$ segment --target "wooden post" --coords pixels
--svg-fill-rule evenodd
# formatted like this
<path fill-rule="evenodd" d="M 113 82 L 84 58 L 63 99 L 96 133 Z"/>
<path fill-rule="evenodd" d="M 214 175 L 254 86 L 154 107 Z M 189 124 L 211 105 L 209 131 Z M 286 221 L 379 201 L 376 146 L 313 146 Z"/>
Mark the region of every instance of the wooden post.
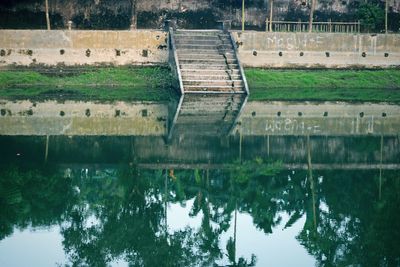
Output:
<path fill-rule="evenodd" d="M 269 20 L 267 16 L 266 21 L 266 30 L 264 31 L 268 32 L 269 28 Z"/>
<path fill-rule="evenodd" d="M 312 195 L 313 212 L 313 216 L 314 228 L 317 229 L 316 210 L 315 182 L 314 182 L 312 170 L 312 165 L 311 148 L 310 137 L 311 136 L 307 135 L 307 161 L 308 165 L 309 177 L 310 187 Z"/>
<path fill-rule="evenodd" d="M 380 151 L 380 164 L 379 181 L 379 200 L 381 200 L 382 194 L 382 171 L 383 155 L 383 133 L 381 134 Z"/>
<path fill-rule="evenodd" d="M 329 32 L 332 32 L 332 22 L 331 17 L 328 21 Z"/>
<path fill-rule="evenodd" d="M 242 31 L 246 30 L 245 29 L 245 0 L 242 0 Z"/>
<path fill-rule="evenodd" d="M 131 22 L 130 29 L 133 30 L 137 29 L 137 0 L 131 0 Z"/>
<path fill-rule="evenodd" d="M 165 176 L 164 183 L 165 188 L 164 203 L 164 215 L 165 223 L 164 228 L 166 235 L 168 232 L 168 212 L 167 214 L 168 208 L 168 169 L 165 169 Z"/>
<path fill-rule="evenodd" d="M 242 141 L 243 137 L 242 135 L 242 131 L 240 128 L 239 132 L 239 136 L 240 134 L 239 139 L 239 162 L 242 163 Z"/>
<path fill-rule="evenodd" d="M 270 8 L 269 12 L 270 10 L 269 19 L 270 22 L 269 27 L 269 32 L 272 32 L 273 14 L 273 0 L 269 0 L 270 2 Z"/>
<path fill-rule="evenodd" d="M 46 135 L 46 139 L 45 152 L 45 163 L 47 163 L 48 157 L 49 142 L 49 135 Z"/>
<path fill-rule="evenodd" d="M 45 0 L 45 10 L 46 16 L 47 30 L 51 30 L 50 22 L 49 11 L 49 7 L 48 0 Z"/>
<path fill-rule="evenodd" d="M 312 32 L 313 18 L 314 11 L 315 7 L 315 1 L 317 0 L 311 0 L 311 6 L 309 20 L 309 32 Z"/>
<path fill-rule="evenodd" d="M 388 0 L 385 0 L 385 34 L 389 33 L 388 32 Z"/>

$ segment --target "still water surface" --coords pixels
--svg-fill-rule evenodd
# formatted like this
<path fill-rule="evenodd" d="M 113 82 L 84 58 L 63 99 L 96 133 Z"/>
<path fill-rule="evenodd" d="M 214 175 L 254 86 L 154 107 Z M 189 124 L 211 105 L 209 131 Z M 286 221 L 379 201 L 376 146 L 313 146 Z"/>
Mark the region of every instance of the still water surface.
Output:
<path fill-rule="evenodd" d="M 154 138 L 108 137 L 54 137 L 50 142 L 47 161 L 44 160 L 45 137 L 2 137 L 0 141 L 3 150 L 0 164 L 0 266 L 400 266 L 400 185 L 398 137 L 311 137 L 284 137 L 268 138 L 269 151 L 265 150 L 267 137 L 228 138 L 221 141 L 204 138 L 201 142 L 179 143 L 152 149 L 153 153 L 140 153 L 150 144 L 157 143 Z"/>

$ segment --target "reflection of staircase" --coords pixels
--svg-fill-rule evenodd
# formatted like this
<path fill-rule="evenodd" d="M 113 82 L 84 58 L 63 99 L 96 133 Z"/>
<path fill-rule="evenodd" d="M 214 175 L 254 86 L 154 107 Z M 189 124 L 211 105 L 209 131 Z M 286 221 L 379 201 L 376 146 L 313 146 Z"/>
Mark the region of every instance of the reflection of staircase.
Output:
<path fill-rule="evenodd" d="M 231 132 L 244 105 L 246 100 L 246 95 L 242 94 L 190 94 L 185 94 L 182 98 L 180 107 L 178 111 L 173 130 L 175 134 L 191 136 L 222 136 L 227 135 Z"/>
<path fill-rule="evenodd" d="M 174 58 L 178 73 L 182 94 L 195 93 L 229 93 L 248 94 L 248 89 L 243 70 L 240 65 L 232 38 L 230 34 L 219 30 L 178 30 L 174 32 L 170 31 L 171 35 L 172 48 L 174 51 Z"/>

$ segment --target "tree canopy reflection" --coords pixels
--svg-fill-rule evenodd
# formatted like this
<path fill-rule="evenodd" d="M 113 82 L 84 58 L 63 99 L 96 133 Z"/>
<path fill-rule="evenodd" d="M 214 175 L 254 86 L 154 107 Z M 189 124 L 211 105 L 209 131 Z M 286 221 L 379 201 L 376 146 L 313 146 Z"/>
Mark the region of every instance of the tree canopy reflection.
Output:
<path fill-rule="evenodd" d="M 124 166 L 117 169 L 100 169 L 90 172 L 86 170 L 56 169 L 52 171 L 40 169 L 36 170 L 11 167 L 3 170 L 0 175 L 0 240 L 10 236 L 14 229 L 60 225 L 64 249 L 72 266 L 106 266 L 112 261 L 123 259 L 131 266 L 216 266 L 223 258 L 231 266 L 255 266 L 258 254 L 249 258 L 237 257 L 236 248 L 236 219 L 237 213 L 245 213 L 251 216 L 256 227 L 267 235 L 273 233 L 278 227 L 287 229 L 304 217 L 306 221 L 296 239 L 312 255 L 321 266 L 346 266 L 351 265 L 396 266 L 400 265 L 400 232 L 397 227 L 400 216 L 400 181 L 398 172 L 385 172 L 379 197 L 379 172 L 349 171 L 322 171 L 314 172 L 281 170 L 281 163 L 270 163 L 257 159 L 250 162 L 237 163 L 232 167 L 221 170 L 141 170 L 133 166 Z M 175 204 L 186 205 L 191 202 L 189 216 L 201 218 L 200 228 L 188 227 L 173 232 L 168 226 L 168 205 Z M 235 232 L 224 244 L 221 240 L 221 236 L 233 227 Z M 288 220 L 283 220 L 284 214 L 290 215 Z"/>

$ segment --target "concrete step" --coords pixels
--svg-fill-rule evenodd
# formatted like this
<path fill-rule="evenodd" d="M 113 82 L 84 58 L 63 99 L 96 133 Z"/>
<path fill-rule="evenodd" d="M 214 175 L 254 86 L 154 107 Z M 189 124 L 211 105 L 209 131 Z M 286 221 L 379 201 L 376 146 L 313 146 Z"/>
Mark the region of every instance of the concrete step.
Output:
<path fill-rule="evenodd" d="M 218 54 L 216 55 L 226 54 L 230 54 L 234 55 L 234 50 L 232 49 L 201 49 L 183 48 L 177 48 L 176 52 L 177 50 L 178 55 L 181 54 L 196 54 L 213 55 Z"/>
<path fill-rule="evenodd" d="M 185 39 L 179 39 L 175 40 L 175 44 L 178 46 L 183 45 L 231 45 L 231 42 L 227 40 L 214 39 L 208 40 L 203 40 L 191 39 L 187 38 Z"/>
<path fill-rule="evenodd" d="M 183 80 L 197 80 L 195 79 L 202 80 L 241 80 L 241 76 L 239 75 L 229 75 L 225 73 L 225 74 L 206 75 L 192 74 L 183 74 L 182 77 Z"/>
<path fill-rule="evenodd" d="M 180 58 L 179 61 L 180 64 L 218 64 L 220 65 L 228 63 L 229 64 L 237 64 L 237 60 L 235 59 L 230 59 L 226 60 L 222 57 L 219 59 L 212 59 L 206 58 L 202 59 L 200 58 L 194 59 Z"/>
<path fill-rule="evenodd" d="M 191 107 L 185 108 L 180 110 L 180 115 L 197 116 L 207 116 L 211 118 L 219 117 L 221 118 L 225 116 L 232 115 L 230 116 L 237 114 L 242 106 L 235 106 L 235 108 L 234 109 L 227 105 L 224 106 L 220 106 L 218 110 L 215 109 L 211 111 L 205 107 L 195 108 L 197 107 Z"/>
<path fill-rule="evenodd" d="M 215 53 L 207 54 L 191 53 L 193 54 L 182 53 L 178 53 L 178 56 L 179 60 L 194 59 L 225 59 L 225 58 L 229 60 L 236 60 L 235 56 L 234 55 L 229 53 L 225 54 L 226 55 Z"/>
<path fill-rule="evenodd" d="M 181 73 L 183 76 L 186 75 L 197 75 L 195 74 L 202 75 L 216 75 L 227 74 L 229 73 L 231 75 L 240 75 L 240 73 L 239 69 L 230 69 L 226 70 L 222 69 L 216 69 L 212 70 L 208 69 L 194 69 L 184 68 L 186 69 L 181 69 Z"/>
<path fill-rule="evenodd" d="M 176 48 L 179 50 L 203 50 L 207 51 L 212 50 L 223 51 L 228 50 L 232 51 L 233 50 L 233 46 L 230 44 L 220 44 L 222 45 L 216 44 L 210 44 L 206 45 L 196 44 L 176 44 Z"/>
<path fill-rule="evenodd" d="M 175 36 L 186 35 L 197 35 L 206 36 L 225 35 L 227 34 L 220 30 L 178 30 L 175 32 Z"/>
<path fill-rule="evenodd" d="M 199 45 L 218 46 L 223 46 L 221 45 L 229 46 L 231 49 L 232 45 L 230 42 L 226 42 L 211 40 L 176 40 L 175 45 L 176 43 L 176 47 L 188 46 L 190 45 L 195 46 Z"/>
<path fill-rule="evenodd" d="M 220 92 L 239 92 L 243 91 L 243 87 L 241 86 L 224 86 L 218 85 L 214 86 L 208 85 L 209 86 L 195 85 L 186 85 L 185 87 L 184 85 L 185 92 L 209 92 L 213 91 Z"/>
<path fill-rule="evenodd" d="M 202 45 L 219 44 L 232 45 L 232 41 L 226 38 L 207 38 L 209 39 L 201 38 L 198 39 L 194 38 L 185 38 L 187 37 L 183 38 L 175 39 L 175 44 L 179 45 L 186 44 L 197 44 Z"/>
<path fill-rule="evenodd" d="M 196 112 L 196 110 L 204 110 L 208 113 L 218 112 L 222 109 L 239 110 L 242 104 L 243 103 L 234 100 L 230 101 L 229 100 L 221 101 L 212 101 L 212 99 L 209 103 L 204 101 L 200 102 L 192 102 L 184 103 L 181 108 L 182 110 L 186 110 Z"/>
<path fill-rule="evenodd" d="M 211 118 L 219 117 L 221 118 L 228 115 L 232 114 L 233 115 L 238 113 L 240 109 L 240 106 L 236 106 L 233 110 L 230 106 L 224 105 L 226 106 L 220 106 L 218 110 L 214 110 L 210 111 L 207 107 L 195 108 L 197 107 L 188 107 L 180 110 L 180 115 L 199 116 L 207 116 Z"/>
<path fill-rule="evenodd" d="M 196 95 L 189 95 L 185 96 L 185 101 L 184 101 L 182 106 L 191 105 L 195 105 L 206 106 L 208 105 L 214 107 L 218 107 L 227 103 L 238 103 L 242 104 L 244 99 L 244 96 L 240 95 L 211 95 L 211 96 L 205 93 L 206 94 Z"/>
<path fill-rule="evenodd" d="M 220 65 L 214 64 L 202 64 L 198 63 L 194 64 L 180 64 L 180 66 L 181 70 L 190 69 L 198 70 L 200 69 L 205 70 L 203 69 L 214 70 L 238 70 L 238 64 L 218 64 Z"/>
<path fill-rule="evenodd" d="M 184 86 L 188 85 L 205 86 L 226 86 L 239 87 L 243 87 L 243 81 L 241 80 L 183 80 L 183 84 Z"/>
<path fill-rule="evenodd" d="M 229 36 L 192 36 L 186 35 L 188 36 L 180 36 L 175 38 L 175 42 L 186 42 L 190 41 L 207 42 L 211 41 L 216 42 L 232 43 L 231 42 L 231 40 Z"/>
<path fill-rule="evenodd" d="M 187 113 L 200 114 L 209 114 L 218 113 L 222 111 L 220 110 L 232 110 L 230 111 L 239 110 L 241 107 L 242 103 L 240 102 L 230 102 L 224 101 L 226 102 L 220 101 L 222 102 L 213 103 L 215 102 L 209 103 L 205 103 L 201 102 L 201 103 L 194 102 L 190 103 L 192 104 L 182 105 L 181 110 Z M 197 112 L 201 110 L 205 112 Z"/>

